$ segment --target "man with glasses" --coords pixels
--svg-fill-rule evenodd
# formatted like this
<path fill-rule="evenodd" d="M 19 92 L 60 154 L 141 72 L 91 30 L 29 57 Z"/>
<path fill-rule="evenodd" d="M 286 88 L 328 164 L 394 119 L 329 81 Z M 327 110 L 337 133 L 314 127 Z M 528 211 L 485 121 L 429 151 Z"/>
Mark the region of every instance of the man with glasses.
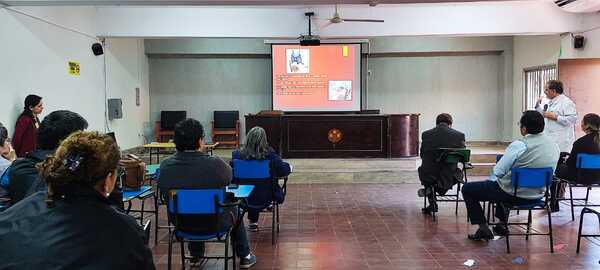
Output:
<path fill-rule="evenodd" d="M 546 83 L 544 91 L 545 97 L 549 100 L 547 103 L 543 103 L 543 99 L 541 96 L 537 101 L 535 109 L 544 116 L 545 124 L 545 129 L 544 133 L 552 140 L 558 144 L 561 152 L 570 152 L 575 138 L 574 126 L 577 120 L 577 112 L 574 102 L 563 93 L 563 83 L 557 80 L 551 80 Z"/>
<path fill-rule="evenodd" d="M 555 80 L 551 80 L 546 83 L 544 91 L 545 96 L 549 101 L 546 103 L 543 102 L 543 97 L 538 98 L 535 109 L 544 116 L 545 124 L 545 129 L 544 133 L 560 147 L 560 153 L 559 164 L 564 162 L 571 151 L 575 138 L 575 124 L 577 120 L 577 112 L 574 102 L 563 93 L 563 85 L 561 81 Z M 561 192 L 557 192 L 557 185 L 553 183 L 551 189 L 551 195 L 552 199 L 551 208 L 553 212 L 559 212 L 559 206 L 555 194 L 559 197 L 563 197 L 564 189 L 560 188 Z"/>

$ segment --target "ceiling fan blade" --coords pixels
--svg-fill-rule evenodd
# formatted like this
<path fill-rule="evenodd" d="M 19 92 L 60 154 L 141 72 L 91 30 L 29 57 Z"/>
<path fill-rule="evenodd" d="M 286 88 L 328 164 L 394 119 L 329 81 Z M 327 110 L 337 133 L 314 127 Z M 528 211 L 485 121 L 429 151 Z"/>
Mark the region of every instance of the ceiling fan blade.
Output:
<path fill-rule="evenodd" d="M 350 22 L 372 22 L 383 23 L 384 21 L 385 20 L 371 19 L 351 19 L 343 18 L 343 21 Z"/>
<path fill-rule="evenodd" d="M 324 29 L 332 25 L 333 24 L 335 23 L 329 22 L 328 22 L 324 24 L 319 27 L 320 29 Z"/>

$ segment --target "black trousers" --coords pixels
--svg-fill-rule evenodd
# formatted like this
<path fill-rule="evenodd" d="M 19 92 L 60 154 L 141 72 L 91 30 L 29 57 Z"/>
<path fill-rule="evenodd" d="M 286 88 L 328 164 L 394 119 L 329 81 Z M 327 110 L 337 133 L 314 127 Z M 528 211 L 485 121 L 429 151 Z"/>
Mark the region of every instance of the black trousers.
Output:
<path fill-rule="evenodd" d="M 480 203 L 481 202 L 495 202 L 496 206 L 495 217 L 504 223 L 508 217 L 508 212 L 504 205 L 505 204 L 510 204 L 515 205 L 532 203 L 538 200 L 531 200 L 519 198 L 507 193 L 499 187 L 498 182 L 486 180 L 487 181 L 473 182 L 466 183 L 462 188 L 463 199 L 464 199 L 471 224 L 483 224 L 487 222 L 485 216 L 484 211 Z"/>
<path fill-rule="evenodd" d="M 242 258 L 250 254 L 250 248 L 247 235 L 246 230 L 243 219 L 239 220 L 240 224 L 233 230 L 231 236 L 234 243 L 235 250 L 238 257 Z M 190 255 L 194 257 L 199 257 L 203 256 L 204 252 L 204 243 L 200 242 L 188 242 L 188 247 L 190 251 Z M 230 225 L 228 220 L 223 220 L 226 222 L 225 227 L 229 227 Z M 238 210 L 233 213 L 236 215 Z"/>

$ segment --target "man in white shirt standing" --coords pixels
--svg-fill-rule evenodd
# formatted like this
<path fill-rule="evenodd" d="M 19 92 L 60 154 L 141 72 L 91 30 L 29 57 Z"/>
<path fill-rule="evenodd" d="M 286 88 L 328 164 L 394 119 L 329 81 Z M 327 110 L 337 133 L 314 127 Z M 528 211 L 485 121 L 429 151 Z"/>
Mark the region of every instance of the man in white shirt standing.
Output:
<path fill-rule="evenodd" d="M 557 80 L 550 80 L 545 84 L 544 93 L 549 102 L 545 103 L 542 102 L 542 97 L 539 98 L 536 104 L 536 110 L 544 115 L 545 125 L 544 133 L 559 146 L 560 152 L 559 164 L 564 162 L 565 157 L 571 152 L 572 146 L 575 140 L 575 126 L 577 119 L 577 112 L 574 102 L 563 93 L 563 85 L 561 81 Z M 560 191 L 557 190 L 557 186 L 554 182 L 551 187 L 551 208 L 552 212 L 559 212 L 559 206 L 556 197 L 563 197 L 564 188 L 560 188 Z"/>
<path fill-rule="evenodd" d="M 563 93 L 563 83 L 557 80 L 549 80 L 545 86 L 544 93 L 549 102 L 544 104 L 542 102 L 542 97 L 538 98 L 535 109 L 545 117 L 545 135 L 558 144 L 561 152 L 569 153 L 575 140 L 575 129 L 574 127 L 577 120 L 577 112 L 574 102 Z"/>

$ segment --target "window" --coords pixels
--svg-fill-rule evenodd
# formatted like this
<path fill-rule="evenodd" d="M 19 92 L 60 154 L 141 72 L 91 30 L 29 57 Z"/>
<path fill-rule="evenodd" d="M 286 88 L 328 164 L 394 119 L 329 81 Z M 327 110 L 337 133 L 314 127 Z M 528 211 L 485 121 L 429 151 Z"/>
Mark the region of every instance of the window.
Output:
<path fill-rule="evenodd" d="M 546 65 L 548 66 L 543 66 L 528 68 L 524 69 L 524 100 L 523 104 L 524 110 L 530 110 L 535 108 L 535 104 L 540 96 L 543 95 L 544 87 L 547 81 L 552 80 L 557 78 L 556 65 Z"/>

